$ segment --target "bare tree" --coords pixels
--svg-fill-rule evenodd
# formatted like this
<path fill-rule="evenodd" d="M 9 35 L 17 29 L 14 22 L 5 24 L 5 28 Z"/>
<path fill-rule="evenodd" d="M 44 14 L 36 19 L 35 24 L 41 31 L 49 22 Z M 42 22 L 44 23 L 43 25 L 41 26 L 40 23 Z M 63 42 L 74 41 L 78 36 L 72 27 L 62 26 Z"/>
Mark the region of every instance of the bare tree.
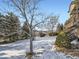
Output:
<path fill-rule="evenodd" d="M 16 9 L 19 14 L 20 12 L 19 16 L 24 17 L 22 18 L 26 20 L 25 21 L 27 24 L 29 31 L 30 32 L 25 32 L 29 35 L 30 39 L 30 53 L 34 54 L 33 53 L 33 42 L 32 44 L 33 36 L 33 32 L 34 28 L 40 24 L 41 23 L 47 21 L 45 20 L 49 18 L 50 17 L 45 17 L 45 18 L 41 15 L 40 14 L 42 13 L 38 13 L 40 12 L 36 9 L 38 9 L 38 5 L 40 1 L 41 0 L 8 0 L 10 1 L 10 5 L 11 3 L 14 8 L 15 9 Z"/>
<path fill-rule="evenodd" d="M 22 18 L 22 19 L 25 19 L 25 21 L 27 25 L 27 27 L 29 29 L 29 32 L 25 31 L 26 34 L 29 35 L 30 38 L 30 53 L 32 53 L 33 54 L 33 42 L 32 41 L 33 40 L 34 36 L 33 36 L 33 31 L 35 29 L 35 27 L 37 27 L 40 24 L 46 21 L 46 20 L 50 18 L 50 16 L 45 16 L 43 14 L 40 13 L 38 9 L 38 5 L 39 5 L 39 3 L 41 0 L 4 0 L 7 1 L 7 4 L 11 6 L 9 6 L 10 10 L 12 8 L 11 12 L 15 13 L 15 14 L 17 14 L 18 17 Z M 17 10 L 13 12 L 13 10 Z M 13 8 L 12 8 L 13 7 Z M 0 8 L 1 9 L 1 8 Z"/>
<path fill-rule="evenodd" d="M 53 32 L 54 28 L 54 26 L 55 28 L 58 22 L 59 16 L 51 15 L 50 16 L 47 22 L 46 21 L 44 28 L 45 26 L 47 30 Z"/>

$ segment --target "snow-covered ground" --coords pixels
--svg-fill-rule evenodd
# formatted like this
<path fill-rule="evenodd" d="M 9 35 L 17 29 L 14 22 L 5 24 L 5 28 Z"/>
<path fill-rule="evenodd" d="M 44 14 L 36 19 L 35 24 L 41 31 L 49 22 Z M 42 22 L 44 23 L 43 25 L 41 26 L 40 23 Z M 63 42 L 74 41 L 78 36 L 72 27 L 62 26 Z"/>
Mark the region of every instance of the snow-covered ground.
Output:
<path fill-rule="evenodd" d="M 33 59 L 79 59 L 78 57 L 74 57 L 67 55 L 63 54 L 65 53 L 60 53 L 55 50 L 54 43 L 56 39 L 56 37 L 45 37 L 39 38 L 41 37 L 36 37 L 34 41 L 33 40 L 33 44 L 34 52 L 37 54 L 33 56 Z M 27 59 L 27 57 L 25 57 L 26 52 L 29 52 L 29 40 L 20 40 L 22 41 L 18 41 L 14 43 L 0 45 L 0 59 Z M 52 49 L 52 47 L 53 47 L 53 48 Z"/>

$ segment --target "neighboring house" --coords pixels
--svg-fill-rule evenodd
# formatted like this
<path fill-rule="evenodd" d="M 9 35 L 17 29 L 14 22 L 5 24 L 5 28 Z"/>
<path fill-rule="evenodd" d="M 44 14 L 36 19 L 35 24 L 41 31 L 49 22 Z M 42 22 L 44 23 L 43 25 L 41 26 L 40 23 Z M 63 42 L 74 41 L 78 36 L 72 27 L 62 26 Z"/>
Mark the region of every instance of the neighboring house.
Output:
<path fill-rule="evenodd" d="M 47 30 L 43 31 L 45 30 L 34 30 L 34 35 L 36 36 L 40 36 L 40 34 L 41 32 L 47 35 L 48 35 L 48 31 Z"/>
<path fill-rule="evenodd" d="M 79 36 L 79 0 L 75 0 L 73 1 L 72 1 L 69 7 L 69 11 L 68 11 L 70 15 L 70 17 L 66 22 L 64 26 L 64 30 L 69 33 L 74 33 L 78 38 Z"/>

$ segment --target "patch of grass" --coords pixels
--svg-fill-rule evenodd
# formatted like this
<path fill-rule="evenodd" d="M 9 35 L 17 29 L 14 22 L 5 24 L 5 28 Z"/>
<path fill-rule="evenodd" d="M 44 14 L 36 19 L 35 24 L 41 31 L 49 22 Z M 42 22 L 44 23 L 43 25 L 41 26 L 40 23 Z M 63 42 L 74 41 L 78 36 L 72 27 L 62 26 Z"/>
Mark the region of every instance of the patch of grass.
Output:
<path fill-rule="evenodd" d="M 33 57 L 31 56 L 35 55 L 35 53 L 27 52 L 26 51 L 26 56 L 24 57 Z"/>

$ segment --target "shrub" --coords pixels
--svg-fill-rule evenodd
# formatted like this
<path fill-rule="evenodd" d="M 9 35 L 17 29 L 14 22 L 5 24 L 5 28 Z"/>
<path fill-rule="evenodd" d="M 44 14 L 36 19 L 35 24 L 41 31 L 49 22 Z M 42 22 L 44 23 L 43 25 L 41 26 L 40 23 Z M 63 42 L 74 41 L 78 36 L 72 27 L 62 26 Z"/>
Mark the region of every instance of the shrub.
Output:
<path fill-rule="evenodd" d="M 49 36 L 53 36 L 53 33 L 51 32 L 48 33 Z"/>
<path fill-rule="evenodd" d="M 58 34 L 58 32 L 53 32 L 53 36 L 57 36 Z"/>
<path fill-rule="evenodd" d="M 70 40 L 68 38 L 67 34 L 65 32 L 61 31 L 58 35 L 56 39 L 56 40 L 55 44 L 59 47 L 70 48 L 71 48 Z"/>
<path fill-rule="evenodd" d="M 43 36 L 47 35 L 41 32 L 40 35 L 40 37 L 45 37 Z"/>

